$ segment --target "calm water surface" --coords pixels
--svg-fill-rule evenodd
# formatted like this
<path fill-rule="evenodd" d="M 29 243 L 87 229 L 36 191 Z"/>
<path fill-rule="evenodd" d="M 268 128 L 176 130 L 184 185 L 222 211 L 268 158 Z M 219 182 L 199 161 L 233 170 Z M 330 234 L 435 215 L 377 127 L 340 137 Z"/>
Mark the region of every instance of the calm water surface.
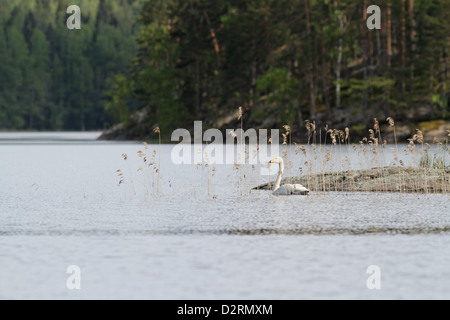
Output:
<path fill-rule="evenodd" d="M 448 195 L 337 193 L 313 193 L 306 197 L 274 197 L 267 191 L 248 191 L 252 187 L 269 179 L 258 174 L 259 167 L 226 165 L 208 166 L 171 164 L 172 145 L 150 145 L 146 151 L 142 144 L 94 142 L 97 133 L 42 134 L 0 133 L 0 299 L 380 299 L 450 299 L 450 207 Z M 75 264 L 81 269 L 81 290 L 68 290 L 66 268 Z M 365 272 L 370 265 L 379 266 L 381 273 L 381 290 L 370 290 L 365 283 L 370 275 Z M 136 153 L 140 150 L 147 153 L 148 161 L 160 162 L 161 178 L 158 186 L 156 170 L 147 167 Z M 297 174 L 304 161 L 293 148 L 289 150 L 292 173 Z M 350 166 L 359 167 L 359 154 L 349 147 Z M 389 164 L 393 156 L 387 147 L 382 160 Z M 119 185 L 118 169 L 123 171 L 125 182 Z M 402 153 L 405 162 L 412 160 Z M 122 157 L 123 153 L 128 154 L 127 162 Z"/>

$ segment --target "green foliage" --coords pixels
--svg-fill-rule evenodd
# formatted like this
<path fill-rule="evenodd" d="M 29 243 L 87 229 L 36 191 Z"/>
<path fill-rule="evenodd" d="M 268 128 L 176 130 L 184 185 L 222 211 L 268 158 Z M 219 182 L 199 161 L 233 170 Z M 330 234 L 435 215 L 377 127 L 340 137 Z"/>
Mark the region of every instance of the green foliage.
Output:
<path fill-rule="evenodd" d="M 445 169 L 450 168 L 450 164 L 447 164 L 445 157 L 443 155 L 435 154 L 431 155 L 426 152 L 421 156 L 420 161 L 420 166 L 424 168 L 435 169 Z"/>
<path fill-rule="evenodd" d="M 106 110 L 113 115 L 113 119 L 115 123 L 123 122 L 127 122 L 129 115 L 129 100 L 132 95 L 133 82 L 130 82 L 127 77 L 121 74 L 118 74 L 112 78 L 108 79 L 108 85 L 109 89 L 105 93 L 107 100 L 105 107 Z"/>
<path fill-rule="evenodd" d="M 108 78 L 120 73 L 128 73 L 137 48 L 135 38 L 138 32 L 136 18 L 141 5 L 141 0 L 116 1 L 112 0 L 81 0 L 76 3 L 81 8 L 82 30 L 68 30 L 66 26 L 66 8 L 74 2 L 67 0 L 7 0 L 0 4 L 0 79 L 0 129 L 30 130 L 89 130 L 102 128 L 108 123 L 112 123 L 112 116 L 104 109 L 104 93 L 107 88 Z"/>
<path fill-rule="evenodd" d="M 213 125 L 218 115 L 230 114 L 240 105 L 247 107 L 250 120 L 263 122 L 265 117 L 274 116 L 281 121 L 294 125 L 305 114 L 312 116 L 326 110 L 329 117 L 340 100 L 339 109 L 349 109 L 351 114 L 362 113 L 370 123 L 374 114 L 383 113 L 387 116 L 394 112 L 410 112 L 417 105 L 439 104 L 442 115 L 429 115 L 436 117 L 444 115 L 450 78 L 443 64 L 449 54 L 449 15 L 445 0 L 415 1 L 412 17 L 407 9 L 411 2 L 389 2 L 392 8 L 390 17 L 391 31 L 389 40 L 386 30 L 367 30 L 361 13 L 365 10 L 361 1 L 290 0 L 211 1 L 155 0 L 146 2 L 140 15 L 141 31 L 138 38 L 139 48 L 131 74 L 136 99 L 143 105 L 150 106 L 156 122 L 166 121 L 168 126 L 175 128 L 181 120 L 186 126 L 194 119 L 205 119 Z M 386 29 L 388 18 L 384 11 L 382 28 Z M 392 54 L 388 56 L 388 42 L 392 47 Z M 385 0 L 380 5 L 386 8 L 389 1 Z M 183 119 L 174 119 L 183 111 Z M 405 31 L 402 35 L 402 23 Z"/>
<path fill-rule="evenodd" d="M 330 124 L 345 110 L 365 126 L 376 117 L 396 115 L 405 119 L 412 119 L 415 107 L 429 106 L 429 118 L 447 118 L 449 102 L 450 11 L 447 0 L 380 1 L 378 5 L 382 8 L 382 30 L 368 30 L 363 19 L 364 2 L 355 0 L 343 1 L 321 0 L 196 0 L 79 0 L 77 4 L 82 8 L 82 30 L 68 30 L 65 26 L 67 6 L 73 4 L 71 0 L 8 0 L 0 6 L 0 129 L 87 130 L 125 121 L 133 111 L 144 107 L 149 113 L 149 125 L 159 124 L 163 133 L 181 126 L 190 126 L 193 120 L 205 120 L 209 126 L 233 113 L 241 105 L 247 110 L 245 119 L 262 123 L 267 116 L 292 126 L 303 127 L 302 120 L 306 117 Z M 391 7 L 391 16 L 387 16 L 388 3 Z"/>
<path fill-rule="evenodd" d="M 262 76 L 257 79 L 256 84 L 257 89 L 264 93 L 270 92 L 269 102 L 280 103 L 280 104 L 285 103 L 290 101 L 293 95 L 295 95 L 297 89 L 299 84 L 297 79 L 288 76 L 288 71 L 284 68 L 270 68 L 265 75 Z"/>
<path fill-rule="evenodd" d="M 282 111 L 280 116 L 284 123 L 292 124 L 296 112 L 294 103 L 298 90 L 299 83 L 297 79 L 290 77 L 286 68 L 270 68 L 267 73 L 256 80 L 256 87 L 258 91 L 259 100 L 272 108 Z"/>

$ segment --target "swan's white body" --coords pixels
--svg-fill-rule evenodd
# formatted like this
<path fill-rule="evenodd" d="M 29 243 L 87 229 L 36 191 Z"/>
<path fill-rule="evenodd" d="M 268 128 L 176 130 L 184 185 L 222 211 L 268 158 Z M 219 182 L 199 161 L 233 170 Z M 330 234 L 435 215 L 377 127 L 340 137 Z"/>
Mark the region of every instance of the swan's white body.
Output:
<path fill-rule="evenodd" d="M 273 159 L 268 163 L 275 163 L 279 164 L 279 168 L 278 175 L 272 194 L 277 195 L 306 195 L 309 193 L 309 189 L 300 184 L 284 184 L 280 186 L 283 172 L 284 170 L 284 162 L 282 158 L 278 157 Z"/>

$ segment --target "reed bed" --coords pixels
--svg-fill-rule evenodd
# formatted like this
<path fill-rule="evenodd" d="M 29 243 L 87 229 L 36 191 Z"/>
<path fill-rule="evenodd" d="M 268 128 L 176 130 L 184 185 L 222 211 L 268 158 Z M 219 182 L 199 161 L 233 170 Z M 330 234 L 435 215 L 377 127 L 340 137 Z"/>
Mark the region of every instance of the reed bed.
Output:
<path fill-rule="evenodd" d="M 424 142 L 424 135 L 419 129 L 409 140 L 401 152 L 396 134 L 394 118 L 390 117 L 386 119 L 387 125 L 394 132 L 394 140 L 390 150 L 394 158 L 388 163 L 386 156 L 389 141 L 383 140 L 379 122 L 375 117 L 373 127 L 368 130 L 368 136 L 363 138 L 357 144 L 350 143 L 351 139 L 349 127 L 342 130 L 325 128 L 326 135 L 323 142 L 321 133 L 316 136 L 318 131 L 314 122 L 305 121 L 308 136 L 306 145 L 295 145 L 295 153 L 301 157 L 299 173 L 295 176 L 283 178 L 282 183 L 298 183 L 302 184 L 312 191 L 325 193 L 332 191 L 361 192 L 450 193 L 450 151 L 449 144 L 450 130 L 444 142 L 434 137 L 433 145 Z M 270 189 L 270 183 L 259 184 L 255 189 Z M 352 163 L 351 151 L 357 154 L 358 164 Z M 319 145 L 310 142 L 318 141 Z M 330 144 L 326 144 L 329 137 Z"/>
<path fill-rule="evenodd" d="M 418 129 L 406 144 L 400 144 L 397 138 L 394 118 L 388 117 L 385 124 L 393 134 L 393 141 L 384 140 L 379 120 L 375 118 L 367 136 L 355 142 L 348 127 L 342 129 L 332 129 L 327 126 L 321 127 L 312 121 L 304 121 L 307 134 L 306 144 L 292 143 L 292 130 L 290 125 L 283 125 L 281 136 L 282 140 L 281 151 L 285 166 L 283 183 L 299 183 L 310 189 L 312 193 L 323 193 L 340 191 L 351 192 L 387 192 L 410 193 L 450 193 L 450 149 L 449 144 L 450 130 L 446 139 L 442 141 L 436 138 L 432 145 L 425 143 L 423 133 Z M 161 133 L 159 127 L 155 127 L 153 132 L 158 135 L 159 146 L 155 146 L 151 149 L 147 143 L 143 142 L 143 149 L 136 152 L 141 162 L 136 171 L 130 167 L 127 154 L 121 154 L 125 164 L 125 169 L 117 169 L 118 185 L 123 189 L 123 198 L 132 199 L 142 192 L 146 200 L 150 196 L 162 196 L 161 151 Z M 227 181 L 220 181 L 221 187 L 224 183 L 235 190 L 237 195 L 244 197 L 263 190 L 272 189 L 274 182 L 261 175 L 259 169 L 267 164 L 250 164 L 249 160 L 258 158 L 259 145 L 255 145 L 252 153 L 242 137 L 244 108 L 239 107 L 236 118 L 240 123 L 240 139 L 234 131 L 228 132 L 237 142 L 237 161 L 233 164 L 232 174 L 228 175 Z M 218 196 L 216 176 L 220 167 L 210 162 L 211 155 L 199 148 L 193 151 L 202 154 L 203 162 L 195 164 L 197 169 L 193 174 L 189 186 L 178 193 L 189 192 L 195 199 L 200 192 L 214 201 Z M 270 172 L 275 176 L 278 168 Z M 270 138 L 266 143 L 272 143 Z"/>
<path fill-rule="evenodd" d="M 160 182 L 162 178 L 160 170 L 161 161 L 160 156 L 160 147 L 158 153 L 156 149 L 150 150 L 148 143 L 143 142 L 143 150 L 139 150 L 136 154 L 141 161 L 136 170 L 132 170 L 129 163 L 127 154 L 123 153 L 122 157 L 126 164 L 127 170 L 121 169 L 117 169 L 116 174 L 119 179 L 118 186 L 122 188 L 123 198 L 131 200 L 138 196 L 138 190 L 142 191 L 145 200 L 149 196 L 161 196 L 162 194 L 161 186 Z M 152 132 L 159 134 L 159 148 L 161 145 L 160 129 L 157 125 Z M 136 184 L 136 179 L 140 180 L 140 184 Z"/>

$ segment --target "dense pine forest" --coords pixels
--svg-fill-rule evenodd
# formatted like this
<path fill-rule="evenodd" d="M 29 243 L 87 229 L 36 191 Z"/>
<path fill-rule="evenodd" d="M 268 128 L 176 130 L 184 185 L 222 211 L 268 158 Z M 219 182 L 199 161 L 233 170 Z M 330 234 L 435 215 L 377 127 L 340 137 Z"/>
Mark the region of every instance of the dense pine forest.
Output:
<path fill-rule="evenodd" d="M 139 31 L 136 19 L 141 7 L 138 0 L 80 0 L 72 1 L 50 0 L 1 0 L 0 5 L 0 129 L 15 130 L 87 130 L 100 129 L 111 123 L 113 118 L 105 109 L 105 92 L 108 88 L 109 78 L 118 73 L 127 73 L 137 49 L 135 38 Z M 66 21 L 70 15 L 66 13 L 68 6 L 76 3 L 81 9 L 81 30 L 69 30 L 66 26 Z"/>
<path fill-rule="evenodd" d="M 406 126 L 419 124 L 424 121 L 448 119 L 450 91 L 450 0 L 347 0 L 215 0 L 116 0 L 75 1 L 82 9 L 82 30 L 68 30 L 65 25 L 67 17 L 66 9 L 73 1 L 43 0 L 13 0 L 0 3 L 0 129 L 61 130 L 89 130 L 105 128 L 114 123 L 121 123 L 122 137 L 146 136 L 157 123 L 165 136 L 178 127 L 191 128 L 193 120 L 203 120 L 206 127 L 236 127 L 236 109 L 243 106 L 245 126 L 271 128 L 289 124 L 294 130 L 304 127 L 305 120 L 315 121 L 322 125 L 349 126 L 352 131 L 364 133 L 374 118 L 383 119 L 390 116 Z M 381 8 L 380 29 L 368 29 L 366 23 L 373 14 L 365 10 L 373 3 Z"/>

